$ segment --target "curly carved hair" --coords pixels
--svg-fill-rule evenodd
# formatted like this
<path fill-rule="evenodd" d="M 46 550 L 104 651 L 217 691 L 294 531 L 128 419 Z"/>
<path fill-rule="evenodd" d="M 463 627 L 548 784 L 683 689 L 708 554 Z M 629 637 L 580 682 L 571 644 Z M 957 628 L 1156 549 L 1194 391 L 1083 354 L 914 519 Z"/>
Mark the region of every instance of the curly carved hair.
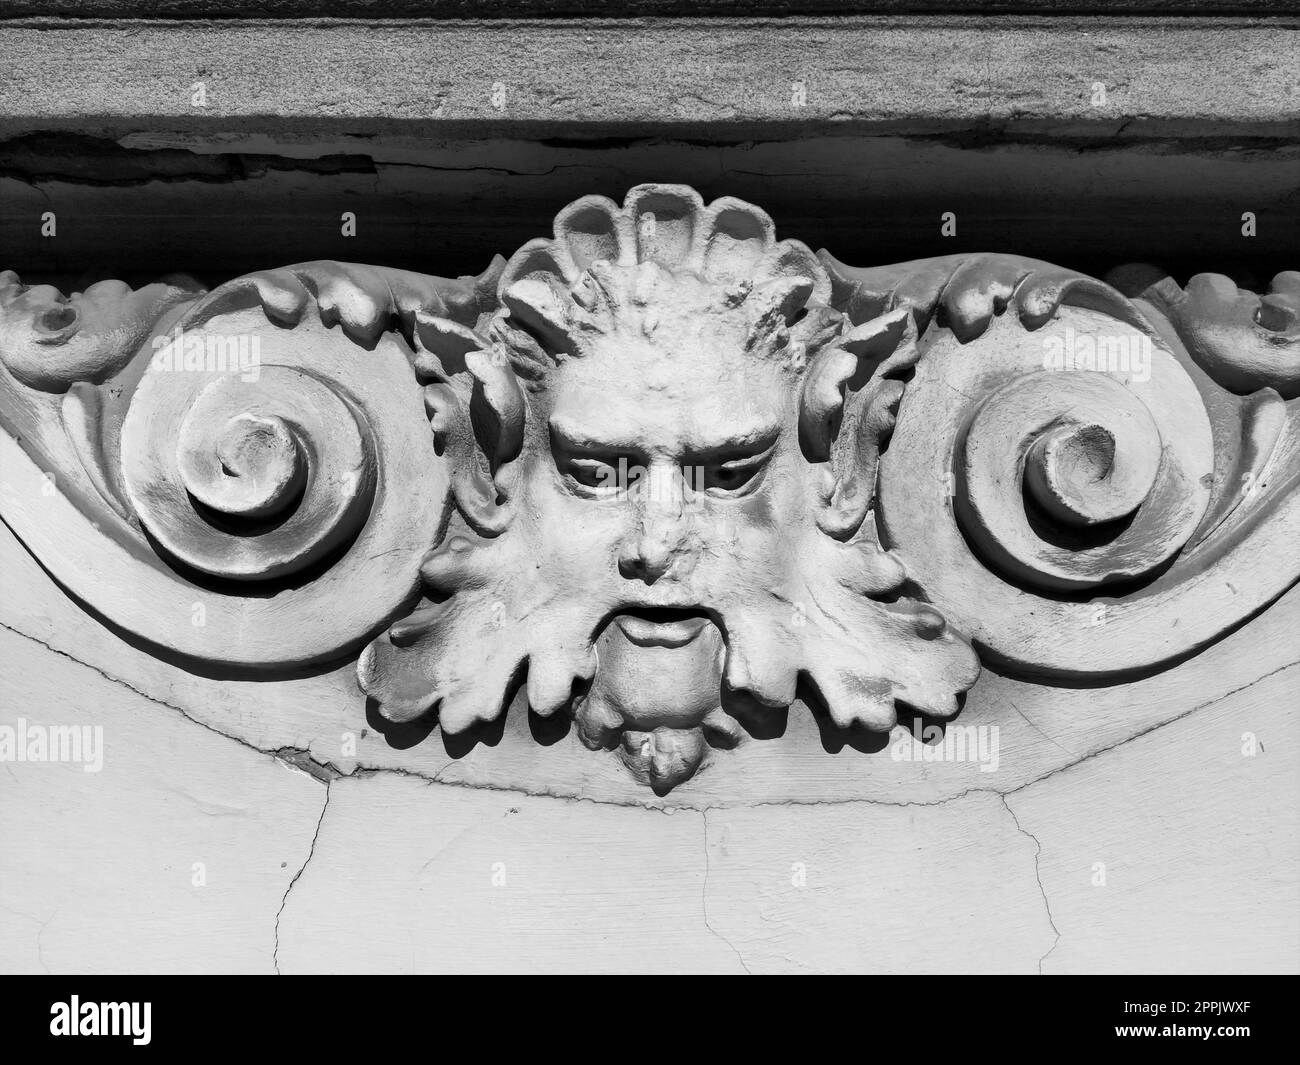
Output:
<path fill-rule="evenodd" d="M 786 361 L 797 372 L 848 325 L 845 318 L 829 306 L 832 281 L 808 247 L 796 241 L 775 241 L 773 224 L 765 212 L 740 200 L 725 197 L 706 206 L 694 189 L 675 185 L 642 185 L 631 190 L 621 207 L 605 197 L 587 196 L 572 203 L 556 216 L 553 238 L 536 239 L 523 246 L 507 263 L 497 288 L 501 307 L 486 330 L 493 351 L 507 358 L 517 377 L 531 387 L 541 387 L 548 369 L 567 358 L 587 356 L 600 341 L 623 335 L 651 337 L 669 320 L 682 324 L 718 314 L 734 322 L 743 354 Z"/>

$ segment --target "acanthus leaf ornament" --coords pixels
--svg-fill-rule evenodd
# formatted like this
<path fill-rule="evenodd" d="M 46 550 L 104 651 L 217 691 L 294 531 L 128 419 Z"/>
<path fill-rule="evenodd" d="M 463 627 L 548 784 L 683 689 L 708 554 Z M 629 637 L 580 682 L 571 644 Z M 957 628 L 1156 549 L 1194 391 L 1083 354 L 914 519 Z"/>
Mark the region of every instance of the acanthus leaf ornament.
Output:
<path fill-rule="evenodd" d="M 1111 284 L 1016 255 L 960 256 L 858 270 L 776 234 L 762 210 L 726 197 L 707 205 L 685 186 L 642 185 L 620 203 L 589 195 L 559 212 L 552 237 L 532 241 L 476 278 L 451 279 L 323 261 L 252 274 L 205 293 L 185 280 L 140 290 L 98 286 L 69 301 L 4 274 L 0 290 L 0 399 L 5 467 L 4 520 L 60 583 L 103 617 L 168 653 L 267 674 L 358 653 L 358 683 L 380 717 L 398 724 L 431 714 L 449 735 L 498 719 L 516 699 L 537 716 L 569 715 L 587 748 L 614 750 L 638 779 L 662 792 L 691 777 L 709 753 L 764 733 L 763 719 L 802 699 L 840 729 L 890 730 L 902 709 L 940 720 L 957 714 L 984 658 L 1005 669 L 1049 677 L 1125 677 L 1189 655 L 1276 598 L 1300 576 L 1293 544 L 1300 522 L 1299 291 L 1291 273 L 1260 298 L 1205 274 L 1182 288 L 1148 268 L 1117 271 Z M 196 597 L 208 605 L 202 627 L 170 623 Z"/>

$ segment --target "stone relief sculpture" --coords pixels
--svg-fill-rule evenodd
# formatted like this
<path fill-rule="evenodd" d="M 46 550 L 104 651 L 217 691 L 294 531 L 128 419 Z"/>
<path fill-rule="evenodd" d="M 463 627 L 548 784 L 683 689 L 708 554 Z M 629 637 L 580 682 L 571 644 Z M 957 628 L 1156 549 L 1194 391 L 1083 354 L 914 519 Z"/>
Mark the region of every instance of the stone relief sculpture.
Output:
<path fill-rule="evenodd" d="M 801 699 L 820 704 L 838 728 L 889 731 L 900 711 L 951 719 L 984 663 L 1052 680 L 1106 680 L 1152 671 L 1194 653 L 1263 608 L 1300 578 L 1300 273 L 1281 273 L 1262 296 L 1210 274 L 1181 287 L 1152 267 L 1125 267 L 1103 281 L 1014 255 L 963 255 L 859 270 L 776 234 L 758 207 L 668 184 L 635 187 L 622 203 L 583 196 L 558 214 L 552 237 L 532 241 L 479 276 L 453 279 L 323 261 L 250 274 L 207 292 L 183 277 L 138 289 L 107 281 L 71 297 L 0 274 L 1 516 L 55 580 L 96 615 L 163 654 L 262 677 L 358 654 L 359 694 L 392 723 L 431 715 L 451 734 L 500 717 L 519 698 L 537 716 L 570 715 L 586 747 L 617 752 L 636 778 L 662 792 L 691 777 L 708 754 L 764 733 L 764 717 Z"/>

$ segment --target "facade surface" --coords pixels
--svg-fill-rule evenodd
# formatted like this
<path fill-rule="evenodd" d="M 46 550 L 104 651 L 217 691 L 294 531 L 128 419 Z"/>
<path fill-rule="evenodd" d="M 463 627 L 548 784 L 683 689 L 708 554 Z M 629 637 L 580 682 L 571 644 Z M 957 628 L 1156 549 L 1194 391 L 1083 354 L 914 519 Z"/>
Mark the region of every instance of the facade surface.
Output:
<path fill-rule="evenodd" d="M 201 21 L 182 3 L 146 14 L 110 1 L 48 16 L 2 4 L 0 283 L 0 965 L 7 971 L 1287 972 L 1300 965 L 1300 88 L 1297 20 L 1244 5 L 1200 15 L 1051 12 L 721 4 L 713 19 L 650 6 L 619 19 L 573 9 L 326 11 L 302 4 L 264 20 L 236 3 Z"/>

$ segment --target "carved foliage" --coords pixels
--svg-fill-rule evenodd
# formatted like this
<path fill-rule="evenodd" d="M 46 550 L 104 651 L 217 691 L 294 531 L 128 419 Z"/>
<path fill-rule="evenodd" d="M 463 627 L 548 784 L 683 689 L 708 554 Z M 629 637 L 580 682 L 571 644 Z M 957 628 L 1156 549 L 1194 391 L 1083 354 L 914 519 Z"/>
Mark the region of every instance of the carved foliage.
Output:
<path fill-rule="evenodd" d="M 776 236 L 764 212 L 734 199 L 707 204 L 683 186 L 639 186 L 621 204 L 585 196 L 557 215 L 554 233 L 459 281 L 340 263 L 311 263 L 242 277 L 206 294 L 187 279 L 134 291 L 110 281 L 68 298 L 0 274 L 0 407 L 4 519 L 59 581 L 103 616 L 169 652 L 266 671 L 362 651 L 357 676 L 381 715 L 399 723 L 432 712 L 448 733 L 498 718 L 518 693 L 536 715 L 571 714 L 587 747 L 615 749 L 636 777 L 662 791 L 691 776 L 710 749 L 741 743 L 772 710 L 807 699 L 840 728 L 891 729 L 899 704 L 939 718 L 955 714 L 979 667 L 966 639 L 1006 668 L 1066 677 L 1145 671 L 1198 649 L 1273 599 L 1300 576 L 1293 540 L 1300 525 L 1300 274 L 1281 274 L 1262 297 L 1208 274 L 1182 288 L 1149 266 L 1118 270 L 1108 283 L 1016 256 L 960 256 L 860 270 Z"/>

